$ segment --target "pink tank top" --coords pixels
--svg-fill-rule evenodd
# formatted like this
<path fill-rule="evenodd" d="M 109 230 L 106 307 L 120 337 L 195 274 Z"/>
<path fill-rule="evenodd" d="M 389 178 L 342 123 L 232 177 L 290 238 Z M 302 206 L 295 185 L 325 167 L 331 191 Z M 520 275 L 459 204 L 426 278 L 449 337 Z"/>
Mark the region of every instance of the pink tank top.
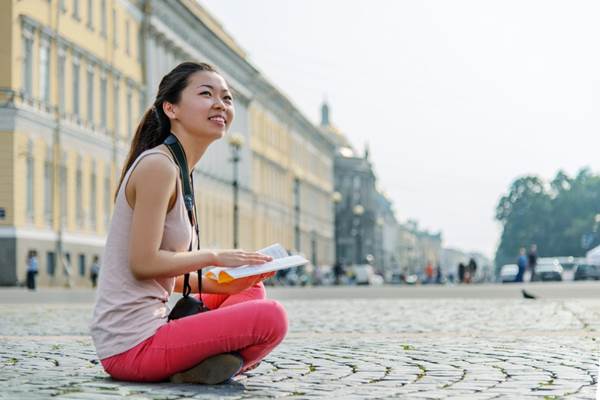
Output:
<path fill-rule="evenodd" d="M 126 174 L 118 192 L 100 270 L 94 313 L 90 327 L 91 333 L 99 358 L 102 359 L 125 352 L 153 335 L 161 325 L 166 324 L 169 311 L 167 301 L 174 288 L 175 278 L 139 280 L 134 277 L 129 267 L 129 256 L 130 230 L 133 211 L 126 199 L 125 188 L 132 172 L 142 158 L 152 154 L 158 154 L 174 162 L 171 158 L 161 151 L 155 148 L 143 152 L 134 162 Z M 166 215 L 160 249 L 179 252 L 187 250 L 193 234 L 183 200 L 179 178 L 177 184 L 177 198 L 174 206 Z"/>

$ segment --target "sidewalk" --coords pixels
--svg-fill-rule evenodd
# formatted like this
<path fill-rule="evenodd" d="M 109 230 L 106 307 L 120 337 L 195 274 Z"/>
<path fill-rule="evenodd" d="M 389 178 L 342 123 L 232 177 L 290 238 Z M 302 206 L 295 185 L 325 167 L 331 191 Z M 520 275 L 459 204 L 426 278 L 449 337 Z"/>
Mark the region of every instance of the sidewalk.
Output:
<path fill-rule="evenodd" d="M 446 398 L 465 399 L 516 398 L 521 399 L 595 399 L 599 352 L 596 339 L 600 325 L 600 300 L 590 299 L 569 300 L 471 299 L 363 299 L 343 298 L 319 300 L 302 298 L 281 300 L 289 313 L 290 331 L 285 341 L 255 370 L 237 379 L 234 384 L 211 387 L 193 385 L 137 384 L 112 381 L 99 366 L 87 331 L 94 293 L 83 290 L 65 294 L 58 291 L 35 294 L 53 300 L 42 304 L 0 304 L 0 398 L 13 399 L 176 399 L 306 398 L 351 399 L 377 398 L 436 399 Z M 336 288 L 322 289 L 323 297 L 335 297 Z M 285 298 L 280 289 L 272 291 L 275 297 Z M 0 299 L 8 297 L 6 290 L 1 289 Z M 60 296 L 70 296 L 68 302 L 60 302 Z M 302 292 L 288 291 L 298 298 Z"/>

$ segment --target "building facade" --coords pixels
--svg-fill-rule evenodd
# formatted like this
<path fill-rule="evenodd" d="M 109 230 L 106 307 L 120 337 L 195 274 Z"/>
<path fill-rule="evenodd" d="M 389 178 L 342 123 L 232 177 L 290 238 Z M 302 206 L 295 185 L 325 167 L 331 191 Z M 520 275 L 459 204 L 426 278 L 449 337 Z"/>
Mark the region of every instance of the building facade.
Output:
<path fill-rule="evenodd" d="M 138 34 L 142 15 L 133 3 L 124 0 L 78 1 L 7 1 L 2 3 L 2 51 L 5 61 L 0 70 L 0 148 L 3 173 L 0 177 L 0 284 L 10 285 L 22 280 L 25 275 L 25 258 L 29 250 L 37 250 L 40 263 L 39 282 L 44 285 L 85 284 L 89 279 L 89 266 L 94 255 L 99 255 L 104 244 L 113 204 L 112 200 L 121 161 L 140 113 L 144 91 L 142 76 L 142 55 Z"/>
<path fill-rule="evenodd" d="M 1 5 L 2 52 L 8 61 L 0 67 L 0 157 L 4 173 L 0 175 L 0 285 L 12 285 L 24 280 L 28 250 L 37 250 L 40 266 L 39 283 L 43 285 L 87 285 L 92 257 L 102 254 L 113 205 L 114 193 L 133 133 L 143 113 L 152 102 L 161 77 L 181 61 L 204 61 L 215 65 L 231 86 L 235 99 L 236 117 L 231 130 L 244 138 L 239 165 L 239 243 L 242 248 L 257 249 L 276 242 L 306 255 L 316 264 L 333 263 L 334 255 L 332 194 L 333 188 L 333 144 L 294 107 L 292 103 L 248 62 L 244 52 L 213 18 L 194 0 L 99 0 L 95 1 L 31 0 L 26 2 L 11 0 Z M 233 210 L 231 149 L 226 139 L 213 144 L 194 172 L 203 247 L 226 248 L 233 246 Z"/>

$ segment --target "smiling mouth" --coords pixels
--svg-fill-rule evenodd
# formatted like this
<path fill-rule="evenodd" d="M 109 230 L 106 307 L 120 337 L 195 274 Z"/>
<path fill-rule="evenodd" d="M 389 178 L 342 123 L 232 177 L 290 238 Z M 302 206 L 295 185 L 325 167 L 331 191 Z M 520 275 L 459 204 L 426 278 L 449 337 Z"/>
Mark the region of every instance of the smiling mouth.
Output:
<path fill-rule="evenodd" d="M 209 120 L 217 122 L 224 124 L 226 124 L 226 119 L 222 116 L 212 116 L 214 117 L 210 117 Z"/>

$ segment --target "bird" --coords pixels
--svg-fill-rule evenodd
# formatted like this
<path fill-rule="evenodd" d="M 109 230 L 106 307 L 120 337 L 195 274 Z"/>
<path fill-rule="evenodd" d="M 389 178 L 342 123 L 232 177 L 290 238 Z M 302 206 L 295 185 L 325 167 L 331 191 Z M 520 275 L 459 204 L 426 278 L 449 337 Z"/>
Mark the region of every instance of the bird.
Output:
<path fill-rule="evenodd" d="M 524 289 L 521 289 L 522 294 L 525 299 L 535 299 L 538 297 L 528 292 Z"/>

